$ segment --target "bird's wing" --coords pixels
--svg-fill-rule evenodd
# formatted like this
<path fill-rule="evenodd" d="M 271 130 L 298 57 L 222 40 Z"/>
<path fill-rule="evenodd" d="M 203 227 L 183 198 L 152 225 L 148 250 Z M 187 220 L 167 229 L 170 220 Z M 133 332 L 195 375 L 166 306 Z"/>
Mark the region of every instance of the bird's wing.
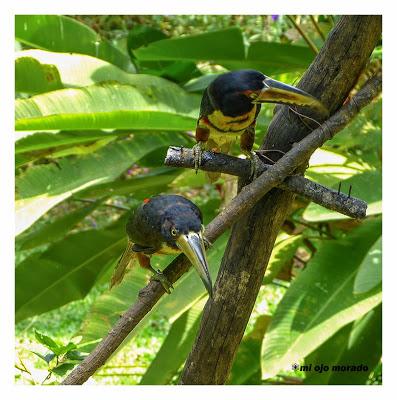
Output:
<path fill-rule="evenodd" d="M 132 241 L 128 240 L 127 246 L 119 260 L 117 265 L 113 273 L 110 283 L 110 290 L 114 286 L 120 284 L 124 277 L 128 269 L 136 259 L 136 254 L 133 250 L 134 243 Z"/>

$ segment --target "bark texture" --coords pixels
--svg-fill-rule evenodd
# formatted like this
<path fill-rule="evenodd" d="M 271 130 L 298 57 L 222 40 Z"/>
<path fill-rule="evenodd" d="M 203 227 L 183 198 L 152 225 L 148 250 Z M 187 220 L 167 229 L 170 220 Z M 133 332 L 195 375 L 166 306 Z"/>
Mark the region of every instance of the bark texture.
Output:
<path fill-rule="evenodd" d="M 277 234 L 288 213 L 294 194 L 274 188 L 260 200 L 253 208 L 233 225 L 232 231 L 215 285 L 215 300 L 207 302 L 197 337 L 182 374 L 180 384 L 224 384 L 227 380 L 235 354 L 242 337 L 258 293 Z M 332 114 L 342 105 L 364 67 L 381 34 L 381 16 L 343 16 L 328 37 L 322 49 L 297 86 L 322 100 Z M 262 147 L 264 149 L 276 149 L 286 152 L 297 142 L 307 135 L 313 128 L 285 107 L 277 107 L 275 114 Z M 321 122 L 326 118 L 316 117 Z"/>

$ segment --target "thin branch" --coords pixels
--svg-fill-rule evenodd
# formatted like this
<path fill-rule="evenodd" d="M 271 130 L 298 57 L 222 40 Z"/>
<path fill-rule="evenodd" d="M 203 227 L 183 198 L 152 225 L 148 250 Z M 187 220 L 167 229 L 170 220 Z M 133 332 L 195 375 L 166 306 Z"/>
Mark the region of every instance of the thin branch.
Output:
<path fill-rule="evenodd" d="M 310 17 L 311 21 L 320 37 L 321 37 L 324 42 L 325 40 L 325 36 L 323 32 L 321 31 L 320 27 L 317 22 L 314 16 L 312 15 L 310 15 Z"/>
<path fill-rule="evenodd" d="M 293 16 L 289 16 L 289 14 L 287 17 L 294 26 L 297 31 L 299 32 L 302 37 L 306 42 L 310 48 L 314 53 L 316 56 L 319 52 L 319 51 L 314 43 L 303 30 L 299 24 L 296 21 Z"/>
<path fill-rule="evenodd" d="M 278 187 L 282 189 L 298 194 L 324 207 L 338 212 L 353 218 L 361 219 L 366 216 L 367 203 L 359 199 L 347 195 L 321 185 L 299 175 L 294 175 L 286 178 Z M 205 151 L 202 156 L 202 164 L 199 169 L 211 172 L 220 172 L 245 178 L 248 178 L 251 172 L 250 161 L 231 156 L 221 153 L 216 153 Z M 164 164 L 170 166 L 194 169 L 194 155 L 191 149 L 170 146 Z M 270 168 L 268 164 L 260 162 L 258 169 L 258 174 L 261 174 Z"/>
<path fill-rule="evenodd" d="M 353 98 L 322 125 L 299 142 L 274 165 L 269 166 L 268 170 L 251 183 L 243 188 L 239 194 L 232 200 L 226 208 L 207 225 L 205 233 L 207 239 L 212 243 L 234 223 L 254 206 L 258 200 L 274 187 L 281 184 L 299 165 L 307 159 L 314 150 L 346 126 L 349 121 L 365 106 L 371 102 L 380 92 L 382 79 L 380 74 L 370 80 Z M 61 384 L 67 385 L 75 385 L 82 384 L 101 367 L 142 319 L 155 305 L 165 292 L 161 284 L 153 280 L 139 292 L 137 301 L 122 315 L 108 334 L 97 346 L 69 375 Z M 169 282 L 174 283 L 188 270 L 190 265 L 184 255 L 180 255 L 163 271 Z"/>

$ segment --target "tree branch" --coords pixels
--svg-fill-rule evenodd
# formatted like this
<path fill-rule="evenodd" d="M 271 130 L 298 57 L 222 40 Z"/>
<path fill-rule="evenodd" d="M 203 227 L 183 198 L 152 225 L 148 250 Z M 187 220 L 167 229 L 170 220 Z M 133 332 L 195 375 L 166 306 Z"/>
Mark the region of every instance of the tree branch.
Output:
<path fill-rule="evenodd" d="M 293 175 L 286 178 L 278 187 L 284 190 L 290 191 L 305 197 L 314 202 L 327 208 L 356 219 L 364 218 L 366 214 L 367 203 L 361 200 L 328 188 L 320 184 L 314 182 L 300 175 Z M 206 150 L 202 155 L 202 163 L 200 167 L 201 170 L 212 172 L 220 172 L 241 177 L 245 179 L 249 178 L 251 171 L 250 161 L 246 159 L 242 159 L 221 153 L 214 153 Z M 167 153 L 164 164 L 170 166 L 194 169 L 194 157 L 192 149 L 170 146 Z M 258 170 L 258 175 L 268 170 L 268 165 L 264 163 L 260 163 Z"/>
<path fill-rule="evenodd" d="M 222 212 L 207 225 L 204 236 L 212 243 L 257 202 L 265 193 L 275 186 L 280 185 L 287 176 L 316 148 L 332 137 L 346 125 L 359 111 L 379 94 L 381 86 L 381 76 L 379 75 L 370 80 L 347 105 L 343 106 L 340 110 L 325 123 L 296 145 L 275 164 L 268 167 L 268 170 L 241 191 Z M 108 334 L 97 346 L 66 378 L 61 384 L 65 385 L 75 385 L 82 384 L 100 368 L 120 345 L 128 335 L 159 300 L 165 292 L 161 284 L 156 281 L 150 281 L 148 285 L 140 291 L 136 302 L 122 316 Z M 175 283 L 189 268 L 190 264 L 184 255 L 180 255 L 163 271 L 170 283 Z"/>

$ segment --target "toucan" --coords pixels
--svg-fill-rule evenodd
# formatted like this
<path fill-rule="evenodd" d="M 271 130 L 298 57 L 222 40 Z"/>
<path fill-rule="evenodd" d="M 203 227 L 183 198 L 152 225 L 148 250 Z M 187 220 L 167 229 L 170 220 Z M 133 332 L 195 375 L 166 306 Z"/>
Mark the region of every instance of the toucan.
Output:
<path fill-rule="evenodd" d="M 198 273 L 210 297 L 213 296 L 212 285 L 205 248 L 203 218 L 200 210 L 193 202 L 179 195 L 159 195 L 144 200 L 142 204 L 129 216 L 126 226 L 128 240 L 126 248 L 115 268 L 110 284 L 110 288 L 120 283 L 129 267 L 133 266 L 135 260 L 140 266 L 153 271 L 152 279 L 159 280 L 168 294 L 172 286 L 161 271 L 157 271 L 151 266 L 150 257 L 155 254 L 177 254 L 183 252 L 190 261 Z"/>
<path fill-rule="evenodd" d="M 197 123 L 195 135 L 197 144 L 193 147 L 196 173 L 201 164 L 202 150 L 211 150 L 217 152 L 228 153 L 233 142 L 239 138 L 241 151 L 251 159 L 251 171 L 253 175 L 255 168 L 255 154 L 252 150 L 255 138 L 255 130 L 256 120 L 261 108 L 261 103 L 273 103 L 309 107 L 322 114 L 329 113 L 320 101 L 305 91 L 270 78 L 258 71 L 246 69 L 229 72 L 221 75 L 211 82 L 204 92 L 202 97 L 199 117 Z M 217 173 L 209 173 L 210 180 L 214 182 L 220 174 Z"/>

